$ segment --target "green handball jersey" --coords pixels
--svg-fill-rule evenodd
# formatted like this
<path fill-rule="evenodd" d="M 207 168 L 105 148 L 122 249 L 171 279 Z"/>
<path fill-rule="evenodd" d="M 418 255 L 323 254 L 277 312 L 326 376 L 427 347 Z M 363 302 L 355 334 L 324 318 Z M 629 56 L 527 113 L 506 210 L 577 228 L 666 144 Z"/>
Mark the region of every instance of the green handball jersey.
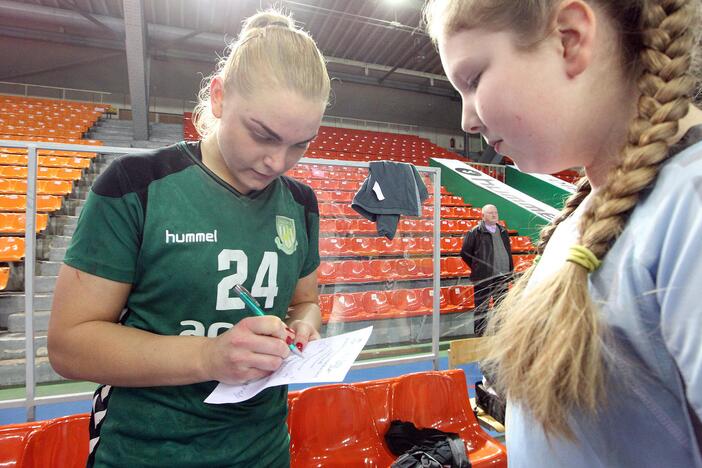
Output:
<path fill-rule="evenodd" d="M 243 284 L 268 313 L 284 319 L 298 279 L 312 273 L 319 265 L 318 239 L 319 217 L 316 198 L 311 188 L 282 175 L 262 190 L 243 196 L 203 165 L 199 144 L 183 143 L 138 156 L 126 156 L 114 161 L 96 181 L 82 212 L 64 262 L 78 270 L 133 286 L 120 321 L 124 325 L 163 335 L 190 335 L 216 337 L 245 317 L 253 315 L 231 289 L 237 284 Z M 132 388 L 101 386 L 95 393 L 90 424 L 91 433 L 89 466 L 131 467 L 151 466 L 178 467 L 282 466 L 289 465 L 289 438 L 287 430 L 287 386 L 271 388 L 240 404 L 210 405 L 202 402 L 218 383 L 212 381 L 190 385 L 162 387 Z"/>

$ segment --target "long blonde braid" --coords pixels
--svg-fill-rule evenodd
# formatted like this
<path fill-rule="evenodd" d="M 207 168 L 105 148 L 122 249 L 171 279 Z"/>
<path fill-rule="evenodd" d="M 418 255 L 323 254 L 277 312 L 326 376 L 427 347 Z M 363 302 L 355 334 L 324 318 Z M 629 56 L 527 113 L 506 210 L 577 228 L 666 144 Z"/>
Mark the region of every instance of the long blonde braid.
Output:
<path fill-rule="evenodd" d="M 604 400 L 605 375 L 603 329 L 598 312 L 590 297 L 588 283 L 589 272 L 581 266 L 568 262 L 557 274 L 525 293 L 530 271 L 513 289 L 498 308 L 488 327 L 489 343 L 488 367 L 494 368 L 500 386 L 510 399 L 526 406 L 548 434 L 558 434 L 570 438 L 574 436 L 567 417 L 576 409 L 595 413 Z M 669 141 L 678 131 L 679 121 L 688 111 L 694 80 L 689 74 L 692 48 L 694 44 L 691 23 L 697 16 L 692 1 L 676 0 L 645 1 L 642 11 L 642 46 L 640 54 L 641 72 L 638 85 L 641 95 L 638 105 L 638 115 L 630 125 L 627 142 L 620 154 L 619 162 L 584 213 L 580 223 L 581 244 L 590 249 L 599 259 L 603 259 L 620 234 L 643 192 L 653 185 L 661 165 L 669 156 Z M 570 214 L 586 195 L 586 185 L 581 186 L 568 202 L 561 215 L 543 235 L 539 246 L 542 250 L 557 224 Z"/>

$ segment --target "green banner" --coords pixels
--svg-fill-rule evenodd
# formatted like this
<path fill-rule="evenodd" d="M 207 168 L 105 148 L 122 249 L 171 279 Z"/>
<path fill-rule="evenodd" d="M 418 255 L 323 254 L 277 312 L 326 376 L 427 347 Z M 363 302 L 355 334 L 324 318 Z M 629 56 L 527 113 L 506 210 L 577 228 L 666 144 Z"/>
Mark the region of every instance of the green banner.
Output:
<path fill-rule="evenodd" d="M 498 210 L 501 219 L 505 219 L 509 228 L 518 230 L 520 235 L 530 236 L 536 243 L 540 229 L 557 216 L 558 210 L 487 175 L 461 161 L 452 159 L 430 158 L 430 166 L 441 167 L 441 184 L 454 194 L 462 197 L 465 202 L 477 207 L 481 207 L 487 204 L 494 204 Z"/>
<path fill-rule="evenodd" d="M 522 192 L 559 210 L 562 209 L 565 200 L 576 190 L 575 186 L 556 177 L 550 175 L 540 174 L 530 174 L 522 172 L 511 166 L 506 166 L 505 173 L 505 180 L 506 184 Z"/>

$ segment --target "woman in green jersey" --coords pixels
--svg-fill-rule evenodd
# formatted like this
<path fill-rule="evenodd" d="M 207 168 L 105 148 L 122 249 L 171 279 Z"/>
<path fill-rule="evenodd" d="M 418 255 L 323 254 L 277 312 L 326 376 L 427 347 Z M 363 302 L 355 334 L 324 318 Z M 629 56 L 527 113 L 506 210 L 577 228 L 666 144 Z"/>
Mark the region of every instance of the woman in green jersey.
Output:
<path fill-rule="evenodd" d="M 203 137 L 201 142 L 184 142 L 151 152 L 117 159 L 96 181 L 84 207 L 57 282 L 49 332 L 49 353 L 53 369 L 68 378 L 99 382 L 90 423 L 90 466 L 285 466 L 289 464 L 289 439 L 286 423 L 287 387 L 273 387 L 240 404 L 209 405 L 202 402 L 219 381 L 234 384 L 258 379 L 275 371 L 289 354 L 290 342 L 303 350 L 308 341 L 319 338 L 320 316 L 317 287 L 319 213 L 314 192 L 307 186 L 282 175 L 300 160 L 318 130 L 331 88 L 323 57 L 310 36 L 296 27 L 291 18 L 271 10 L 248 18 L 229 52 L 201 92 L 195 120 Z M 253 316 L 231 289 L 238 283 L 247 288 L 267 312 L 263 317 Z"/>

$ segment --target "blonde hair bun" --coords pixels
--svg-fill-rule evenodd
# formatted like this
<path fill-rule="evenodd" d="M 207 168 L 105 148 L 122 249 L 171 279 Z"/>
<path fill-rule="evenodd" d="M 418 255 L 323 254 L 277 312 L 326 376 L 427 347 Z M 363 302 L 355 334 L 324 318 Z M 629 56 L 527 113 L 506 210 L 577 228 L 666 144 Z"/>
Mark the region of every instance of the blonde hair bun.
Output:
<path fill-rule="evenodd" d="M 268 27 L 281 27 L 293 30 L 295 29 L 295 24 L 292 18 L 280 12 L 273 10 L 268 10 L 264 11 L 261 11 L 246 19 L 242 27 L 241 34 L 242 36 L 254 29 L 260 29 Z"/>

